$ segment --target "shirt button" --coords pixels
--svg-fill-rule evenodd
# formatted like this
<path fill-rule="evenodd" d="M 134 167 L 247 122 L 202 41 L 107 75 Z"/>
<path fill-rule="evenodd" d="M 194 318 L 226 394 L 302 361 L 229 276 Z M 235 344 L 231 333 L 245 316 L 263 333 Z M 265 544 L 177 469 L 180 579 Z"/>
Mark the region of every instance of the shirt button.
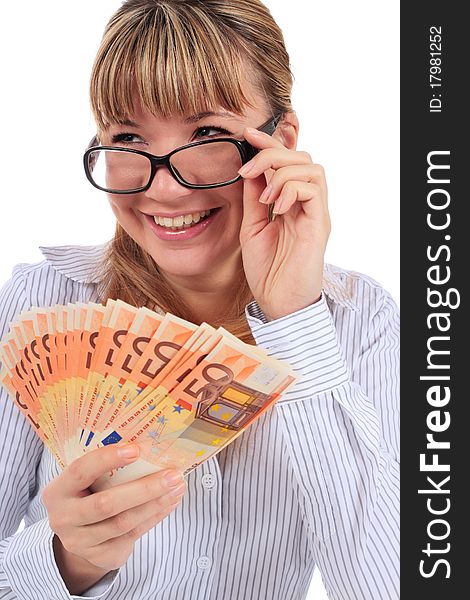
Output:
<path fill-rule="evenodd" d="M 208 569 L 211 565 L 211 560 L 209 557 L 205 556 L 202 556 L 197 559 L 197 564 L 198 568 L 203 569 Z"/>
<path fill-rule="evenodd" d="M 212 489 L 216 484 L 216 480 L 214 475 L 212 474 L 206 474 L 204 475 L 203 475 L 201 480 L 202 484 L 203 487 L 207 489 Z"/>

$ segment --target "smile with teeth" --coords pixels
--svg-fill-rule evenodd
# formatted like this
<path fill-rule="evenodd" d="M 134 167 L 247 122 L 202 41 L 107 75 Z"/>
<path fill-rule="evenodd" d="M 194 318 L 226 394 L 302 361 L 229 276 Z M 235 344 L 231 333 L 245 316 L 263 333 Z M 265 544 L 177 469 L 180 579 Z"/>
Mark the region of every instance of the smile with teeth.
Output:
<path fill-rule="evenodd" d="M 166 217 L 161 217 L 157 215 L 153 217 L 156 224 L 163 227 L 173 230 L 180 230 L 186 228 L 186 229 L 194 225 L 200 221 L 203 220 L 213 212 L 213 208 L 205 211 L 183 215 L 174 218 Z"/>

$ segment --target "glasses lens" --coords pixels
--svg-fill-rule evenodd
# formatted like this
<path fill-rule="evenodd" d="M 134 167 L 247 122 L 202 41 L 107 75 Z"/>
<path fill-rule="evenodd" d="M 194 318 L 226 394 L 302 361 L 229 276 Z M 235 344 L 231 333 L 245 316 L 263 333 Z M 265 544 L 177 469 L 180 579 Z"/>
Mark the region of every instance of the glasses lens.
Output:
<path fill-rule="evenodd" d="M 190 147 L 179 151 L 172 155 L 170 159 L 171 164 L 178 172 L 181 178 L 187 183 L 195 185 L 209 185 L 226 183 L 235 179 L 238 177 L 238 171 L 242 165 L 240 154 L 236 145 L 230 142 L 224 142 L 213 142 Z"/>
<path fill-rule="evenodd" d="M 88 159 L 89 170 L 95 183 L 102 188 L 112 191 L 126 191 L 144 187 L 149 181 L 151 170 L 151 164 L 149 159 L 138 154 L 124 151 L 102 150 L 97 150 L 90 153 Z"/>

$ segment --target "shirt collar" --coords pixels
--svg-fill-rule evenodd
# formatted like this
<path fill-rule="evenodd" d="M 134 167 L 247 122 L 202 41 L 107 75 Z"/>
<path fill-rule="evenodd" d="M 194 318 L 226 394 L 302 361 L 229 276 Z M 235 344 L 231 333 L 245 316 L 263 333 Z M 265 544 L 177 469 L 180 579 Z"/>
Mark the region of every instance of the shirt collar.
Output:
<path fill-rule="evenodd" d="M 100 245 L 86 246 L 74 245 L 38 247 L 48 262 L 57 272 L 74 281 L 86 284 L 98 283 L 101 279 L 97 271 L 104 253 L 109 242 Z"/>
<path fill-rule="evenodd" d="M 77 282 L 88 284 L 98 283 L 101 279 L 97 269 L 110 241 L 99 245 L 87 246 L 74 245 L 39 247 L 41 252 L 54 269 L 63 275 Z M 354 311 L 359 311 L 359 307 L 353 300 L 353 291 L 352 287 L 354 278 L 348 277 L 346 271 L 328 263 L 324 263 L 323 290 L 328 299 L 339 305 Z"/>

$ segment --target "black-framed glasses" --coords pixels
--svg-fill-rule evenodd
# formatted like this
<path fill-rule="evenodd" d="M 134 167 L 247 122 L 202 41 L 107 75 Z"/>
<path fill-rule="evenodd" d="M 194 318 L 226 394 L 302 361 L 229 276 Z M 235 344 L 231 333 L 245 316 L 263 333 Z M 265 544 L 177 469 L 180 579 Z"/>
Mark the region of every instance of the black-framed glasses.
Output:
<path fill-rule="evenodd" d="M 130 194 L 145 191 L 150 187 L 159 167 L 166 166 L 172 175 L 181 185 L 193 189 L 208 189 L 232 184 L 241 179 L 237 171 L 260 151 L 245 140 L 241 141 L 229 137 L 205 140 L 191 143 L 175 149 L 166 155 L 158 156 L 139 150 L 120 147 L 96 145 L 96 135 L 91 141 L 83 157 L 85 172 L 88 179 L 93 186 L 105 192 L 116 194 Z M 283 114 L 279 113 L 257 129 L 271 135 L 273 134 Z"/>

